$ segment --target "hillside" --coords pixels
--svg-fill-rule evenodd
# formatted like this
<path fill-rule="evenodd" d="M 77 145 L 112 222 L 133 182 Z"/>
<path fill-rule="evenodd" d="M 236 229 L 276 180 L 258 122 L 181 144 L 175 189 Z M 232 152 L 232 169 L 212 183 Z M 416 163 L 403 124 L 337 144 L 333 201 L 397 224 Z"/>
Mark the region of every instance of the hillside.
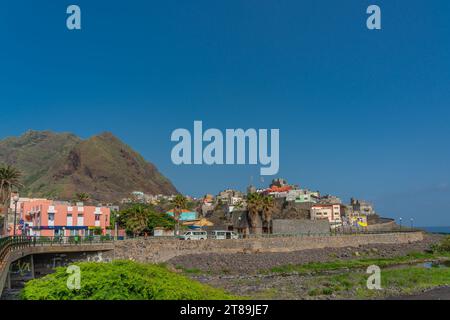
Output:
<path fill-rule="evenodd" d="M 21 196 L 38 197 L 45 197 L 66 200 L 71 200 L 76 192 L 86 192 L 95 200 L 105 202 L 116 202 L 125 197 L 129 196 L 130 192 L 139 190 L 149 194 L 173 194 L 178 192 L 167 178 L 160 174 L 156 167 L 110 133 L 105 133 L 83 140 L 73 134 L 65 133 L 55 133 L 48 131 L 29 131 L 22 136 L 8 138 L 0 141 L 0 163 L 12 164 L 24 173 L 23 181 L 24 187 L 21 191 Z"/>

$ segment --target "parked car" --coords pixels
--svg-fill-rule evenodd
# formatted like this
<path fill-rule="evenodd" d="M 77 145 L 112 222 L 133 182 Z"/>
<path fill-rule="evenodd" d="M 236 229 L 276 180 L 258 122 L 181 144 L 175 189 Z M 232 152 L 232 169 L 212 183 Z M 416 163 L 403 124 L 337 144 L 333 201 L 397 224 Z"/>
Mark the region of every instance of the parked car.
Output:
<path fill-rule="evenodd" d="M 239 235 L 236 233 L 232 231 L 220 230 L 216 230 L 211 232 L 210 237 L 213 239 L 223 240 L 226 239 L 239 239 Z"/>
<path fill-rule="evenodd" d="M 208 236 L 206 231 L 199 230 L 197 231 L 188 231 L 178 237 L 182 240 L 205 240 L 209 237 Z"/>

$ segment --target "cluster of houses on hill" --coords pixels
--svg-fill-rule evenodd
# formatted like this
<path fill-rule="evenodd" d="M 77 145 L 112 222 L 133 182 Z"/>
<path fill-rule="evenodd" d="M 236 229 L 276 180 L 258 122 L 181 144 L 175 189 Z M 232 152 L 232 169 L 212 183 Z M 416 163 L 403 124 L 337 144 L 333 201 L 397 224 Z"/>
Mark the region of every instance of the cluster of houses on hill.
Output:
<path fill-rule="evenodd" d="M 130 197 L 124 198 L 119 202 L 122 204 L 138 203 L 157 204 L 163 201 L 168 202 L 172 201 L 175 196 L 176 195 L 165 195 L 161 194 L 153 195 L 147 194 L 141 191 L 135 191 L 131 192 Z"/>
<path fill-rule="evenodd" d="M 344 204 L 339 197 L 332 195 L 321 195 L 319 191 L 314 191 L 289 184 L 283 179 L 274 179 L 269 187 L 257 189 L 253 186 L 248 187 L 247 194 L 256 193 L 273 197 L 275 204 L 273 215 L 273 227 L 266 231 L 276 233 L 307 232 L 325 231 L 333 228 L 350 227 L 362 228 L 367 227 L 369 217 L 376 215 L 373 205 L 367 201 L 352 199 L 349 204 Z M 247 202 L 246 194 L 235 190 L 226 190 L 221 192 L 216 196 L 206 195 L 203 200 L 200 212 L 204 217 L 217 218 L 217 208 L 222 207 L 219 215 L 223 214 L 219 221 L 215 220 L 216 224 L 220 223 L 223 227 L 245 233 L 249 232 Z"/>

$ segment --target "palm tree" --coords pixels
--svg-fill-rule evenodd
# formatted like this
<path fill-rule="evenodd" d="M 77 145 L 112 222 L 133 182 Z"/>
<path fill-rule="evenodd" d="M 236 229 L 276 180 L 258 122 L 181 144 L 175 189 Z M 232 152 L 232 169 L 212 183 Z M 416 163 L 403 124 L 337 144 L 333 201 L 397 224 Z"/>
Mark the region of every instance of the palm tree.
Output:
<path fill-rule="evenodd" d="M 4 215 L 4 219 L 3 234 L 6 235 L 8 226 L 8 217 L 10 202 L 11 194 L 13 189 L 19 189 L 22 185 L 20 182 L 21 172 L 14 168 L 15 167 L 7 166 L 0 166 L 0 201 L 3 208 Z"/>
<path fill-rule="evenodd" d="M 132 232 L 135 237 L 145 231 L 148 227 L 149 216 L 149 212 L 147 208 L 141 205 L 136 205 L 129 209 L 126 218 L 126 226 L 128 230 Z"/>
<path fill-rule="evenodd" d="M 81 202 L 85 203 L 83 202 L 88 202 L 90 199 L 90 195 L 88 193 L 80 192 L 81 193 L 76 193 L 75 196 L 75 201 Z"/>
<path fill-rule="evenodd" d="M 262 200 L 262 204 L 263 220 L 267 227 L 267 232 L 270 233 L 271 231 L 272 217 L 273 211 L 274 213 L 275 203 L 273 197 L 269 196 L 265 196 Z"/>
<path fill-rule="evenodd" d="M 179 228 L 179 223 L 182 211 L 187 207 L 187 198 L 182 195 L 176 195 L 174 199 L 171 202 L 173 207 L 174 217 L 177 222 L 177 228 L 176 233 L 178 236 Z"/>
<path fill-rule="evenodd" d="M 247 208 L 250 220 L 251 230 L 252 228 L 253 233 L 257 233 L 259 231 L 257 227 L 258 220 L 260 217 L 260 213 L 262 210 L 262 202 L 263 197 L 258 193 L 249 193 L 247 197 Z"/>

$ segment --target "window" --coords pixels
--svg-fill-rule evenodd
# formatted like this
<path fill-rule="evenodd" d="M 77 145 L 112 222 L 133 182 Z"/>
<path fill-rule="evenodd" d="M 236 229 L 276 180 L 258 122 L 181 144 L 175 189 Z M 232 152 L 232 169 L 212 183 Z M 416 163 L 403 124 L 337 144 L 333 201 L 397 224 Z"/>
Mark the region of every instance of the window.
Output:
<path fill-rule="evenodd" d="M 54 213 L 48 213 L 48 226 L 54 226 L 54 220 L 55 218 Z"/>
<path fill-rule="evenodd" d="M 84 218 L 83 214 L 78 214 L 77 225 L 79 226 L 83 226 L 84 224 Z"/>
<path fill-rule="evenodd" d="M 96 214 L 95 217 L 95 221 L 100 221 L 100 215 Z"/>
<path fill-rule="evenodd" d="M 66 220 L 66 225 L 68 226 L 72 226 L 73 224 L 73 219 L 72 214 L 68 214 Z"/>

